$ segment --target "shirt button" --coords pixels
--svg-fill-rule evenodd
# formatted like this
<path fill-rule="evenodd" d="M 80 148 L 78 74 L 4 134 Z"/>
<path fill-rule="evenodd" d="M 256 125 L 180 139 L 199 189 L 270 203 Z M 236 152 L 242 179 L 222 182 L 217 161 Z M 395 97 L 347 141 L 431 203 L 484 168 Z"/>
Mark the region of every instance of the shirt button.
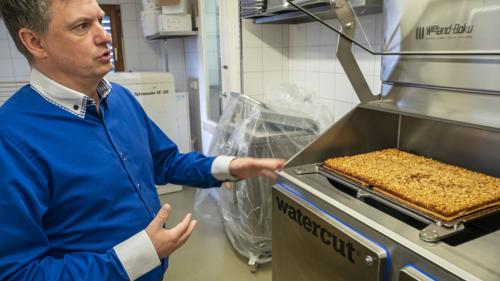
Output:
<path fill-rule="evenodd" d="M 143 189 L 143 187 L 139 184 L 136 185 L 139 190 L 142 191 Z"/>
<path fill-rule="evenodd" d="M 120 153 L 120 157 L 123 158 L 121 159 L 125 161 L 126 159 L 126 154 L 124 153 Z"/>
<path fill-rule="evenodd" d="M 78 105 L 74 105 L 73 108 L 75 110 L 79 110 L 79 106 Z"/>

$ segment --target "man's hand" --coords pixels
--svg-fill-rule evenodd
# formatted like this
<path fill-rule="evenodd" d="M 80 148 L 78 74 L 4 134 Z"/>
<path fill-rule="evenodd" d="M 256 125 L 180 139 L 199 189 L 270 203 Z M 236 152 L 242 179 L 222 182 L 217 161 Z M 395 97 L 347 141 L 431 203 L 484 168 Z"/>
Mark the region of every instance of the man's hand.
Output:
<path fill-rule="evenodd" d="M 229 168 L 231 175 L 241 180 L 246 178 L 259 176 L 263 176 L 268 177 L 272 179 L 276 179 L 276 175 L 273 171 L 283 168 L 285 161 L 281 159 L 263 158 L 260 159 L 256 158 L 236 158 L 231 161 Z"/>
<path fill-rule="evenodd" d="M 169 256 L 174 251 L 184 244 L 191 234 L 197 222 L 196 220 L 192 220 L 191 214 L 187 214 L 181 222 L 171 229 L 165 229 L 164 225 L 170 214 L 171 210 L 171 206 L 167 204 L 164 204 L 156 216 L 147 227 L 146 231 L 154 246 L 160 259 Z"/>

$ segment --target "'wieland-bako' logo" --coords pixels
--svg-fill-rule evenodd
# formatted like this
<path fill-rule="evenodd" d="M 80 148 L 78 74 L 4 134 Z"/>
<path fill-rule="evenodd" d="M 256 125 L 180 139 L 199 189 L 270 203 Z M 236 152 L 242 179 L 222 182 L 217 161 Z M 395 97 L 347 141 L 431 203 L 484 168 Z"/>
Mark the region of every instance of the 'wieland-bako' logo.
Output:
<path fill-rule="evenodd" d="M 418 40 L 431 39 L 448 39 L 465 38 L 470 37 L 474 29 L 474 25 L 462 24 L 452 24 L 444 26 L 437 25 L 425 26 L 416 26 L 415 38 Z"/>
<path fill-rule="evenodd" d="M 279 210 L 290 219 L 296 223 L 309 233 L 314 236 L 327 246 L 340 255 L 345 258 L 351 263 L 354 264 L 355 260 L 353 259 L 353 255 L 356 251 L 353 244 L 349 241 L 345 241 L 336 235 L 337 234 L 332 233 L 318 223 L 314 221 L 309 217 L 301 212 L 301 210 L 290 205 L 285 201 L 276 196 L 277 204 Z"/>

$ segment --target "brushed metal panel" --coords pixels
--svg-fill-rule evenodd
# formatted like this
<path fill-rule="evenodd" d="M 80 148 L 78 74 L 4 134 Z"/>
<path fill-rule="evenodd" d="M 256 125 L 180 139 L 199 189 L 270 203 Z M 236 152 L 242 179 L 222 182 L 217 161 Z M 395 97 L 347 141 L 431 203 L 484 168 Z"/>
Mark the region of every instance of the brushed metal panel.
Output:
<path fill-rule="evenodd" d="M 463 167 L 475 171 L 484 173 L 493 176 L 500 177 L 500 136 L 500 132 L 473 127 L 454 124 L 436 120 L 407 116 L 402 116 L 401 123 L 400 143 L 399 147 L 404 150 L 420 155 L 432 158 L 446 163 Z"/>
<path fill-rule="evenodd" d="M 287 164 L 288 167 L 321 162 L 330 157 L 342 156 L 363 153 L 386 148 L 392 148 L 397 146 L 398 128 L 398 115 L 393 113 L 386 112 L 358 107 L 356 107 L 350 112 L 331 127 L 316 140 L 291 159 Z"/>
<path fill-rule="evenodd" d="M 438 0 L 420 0 L 416 1 L 400 0 L 385 0 L 384 5 L 384 52 L 476 52 L 500 52 L 500 23 L 498 19 L 500 15 L 500 1 Z M 500 92 L 500 80 L 498 76 L 500 69 L 500 56 L 432 56 L 383 56 L 381 78 L 385 81 L 433 86 L 480 90 Z"/>
<path fill-rule="evenodd" d="M 318 210 L 300 201 L 294 201 L 293 195 L 282 193 L 273 187 L 273 281 L 298 281 L 313 280 L 317 281 L 336 280 L 382 280 L 386 273 L 386 261 L 388 253 L 384 249 L 347 226 L 335 220 Z"/>
<path fill-rule="evenodd" d="M 399 281 L 435 281 L 435 279 L 427 275 L 421 271 L 412 266 L 406 266 L 400 271 L 399 276 Z"/>
<path fill-rule="evenodd" d="M 420 87 L 413 87 L 405 85 L 392 85 L 384 84 L 383 89 L 384 101 L 379 103 L 364 104 L 365 107 L 375 108 L 420 115 L 448 120 L 473 125 L 483 126 L 500 129 L 500 95 L 498 95 L 441 89 L 435 89 Z"/>

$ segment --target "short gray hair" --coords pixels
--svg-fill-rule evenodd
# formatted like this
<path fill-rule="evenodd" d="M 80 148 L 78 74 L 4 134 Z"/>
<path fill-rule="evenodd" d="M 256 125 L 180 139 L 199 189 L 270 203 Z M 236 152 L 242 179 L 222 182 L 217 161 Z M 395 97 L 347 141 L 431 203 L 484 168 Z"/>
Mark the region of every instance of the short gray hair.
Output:
<path fill-rule="evenodd" d="M 17 48 L 28 60 L 31 64 L 33 58 L 31 53 L 25 47 L 18 35 L 20 29 L 27 28 L 39 34 L 44 34 L 48 32 L 49 25 L 51 17 L 50 8 L 51 0 L 0 0 L 0 14 L 3 19 L 8 30 Z"/>

